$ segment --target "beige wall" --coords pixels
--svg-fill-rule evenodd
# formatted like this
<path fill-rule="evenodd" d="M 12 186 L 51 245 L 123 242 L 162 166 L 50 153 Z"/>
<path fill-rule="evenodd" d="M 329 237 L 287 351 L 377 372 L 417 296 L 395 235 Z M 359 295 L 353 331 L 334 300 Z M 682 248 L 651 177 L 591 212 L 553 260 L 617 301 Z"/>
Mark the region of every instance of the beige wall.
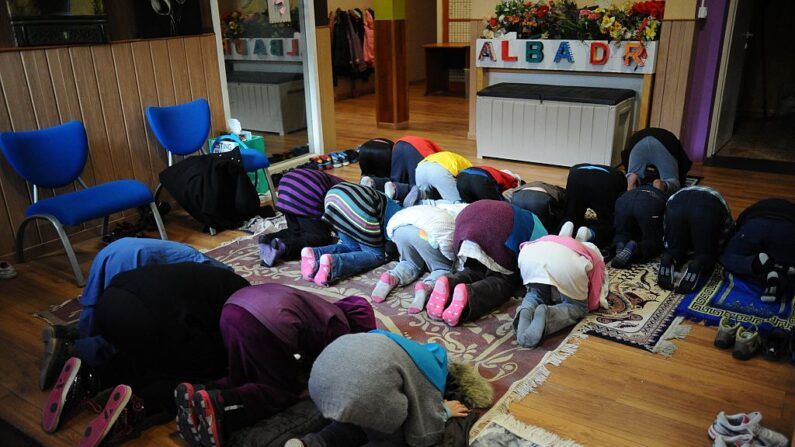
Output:
<path fill-rule="evenodd" d="M 328 0 L 328 11 L 331 12 L 338 8 L 344 10 L 359 8 L 361 9 L 374 8 L 374 0 Z"/>
<path fill-rule="evenodd" d="M 407 55 L 407 76 L 409 82 L 422 80 L 425 79 L 425 57 L 423 45 L 436 42 L 436 9 L 429 5 L 429 0 L 406 0 L 406 25 Z"/>

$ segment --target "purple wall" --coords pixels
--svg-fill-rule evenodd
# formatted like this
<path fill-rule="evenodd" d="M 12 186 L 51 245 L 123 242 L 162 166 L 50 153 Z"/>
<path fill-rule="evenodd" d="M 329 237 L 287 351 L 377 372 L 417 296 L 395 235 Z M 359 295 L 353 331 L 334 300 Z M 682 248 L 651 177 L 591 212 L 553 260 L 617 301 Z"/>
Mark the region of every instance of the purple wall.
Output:
<path fill-rule="evenodd" d="M 705 0 L 708 11 L 707 19 L 696 21 L 695 47 L 692 70 L 681 137 L 683 145 L 692 160 L 699 161 L 705 158 L 717 78 L 721 56 L 724 31 L 728 6 L 728 0 Z"/>

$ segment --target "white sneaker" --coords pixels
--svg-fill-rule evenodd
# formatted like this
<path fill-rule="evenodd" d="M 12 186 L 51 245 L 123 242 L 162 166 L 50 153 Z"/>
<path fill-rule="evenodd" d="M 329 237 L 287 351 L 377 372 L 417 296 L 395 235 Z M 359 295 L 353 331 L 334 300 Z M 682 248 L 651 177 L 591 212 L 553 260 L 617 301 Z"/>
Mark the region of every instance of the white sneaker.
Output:
<path fill-rule="evenodd" d="M 775 447 L 786 447 L 789 443 L 787 438 L 782 434 L 766 428 L 761 425 L 762 416 L 760 412 L 741 413 L 730 415 L 720 412 L 713 423 L 708 429 L 709 438 L 715 439 L 720 436 L 727 437 L 733 437 L 739 435 L 749 435 L 756 439 L 757 445 Z"/>
<path fill-rule="evenodd" d="M 568 221 L 563 224 L 559 233 L 559 236 L 569 237 L 573 237 L 574 228 L 574 224 L 570 221 Z"/>
<path fill-rule="evenodd" d="M 753 436 L 749 434 L 743 434 L 745 435 L 740 435 L 728 437 L 719 435 L 714 439 L 713 447 L 753 447 L 762 446 L 761 444 L 755 443 Z"/>
<path fill-rule="evenodd" d="M 4 261 L 0 262 L 0 279 L 9 279 L 13 278 L 17 276 L 17 272 L 12 265 Z"/>

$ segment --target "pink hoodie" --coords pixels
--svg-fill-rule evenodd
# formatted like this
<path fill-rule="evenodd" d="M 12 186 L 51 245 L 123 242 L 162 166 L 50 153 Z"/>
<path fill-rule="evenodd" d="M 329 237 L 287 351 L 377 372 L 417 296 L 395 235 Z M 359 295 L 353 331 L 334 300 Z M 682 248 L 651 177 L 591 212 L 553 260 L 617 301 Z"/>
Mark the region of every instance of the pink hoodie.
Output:
<path fill-rule="evenodd" d="M 374 40 L 374 18 L 368 9 L 364 9 L 364 31 L 363 54 L 363 59 L 367 64 L 372 65 L 375 59 Z"/>
<path fill-rule="evenodd" d="M 556 243 L 566 247 L 589 260 L 593 267 L 587 274 L 589 283 L 588 304 L 589 312 L 598 309 L 600 305 L 600 299 L 602 291 L 605 268 L 604 261 L 601 256 L 597 256 L 587 247 L 578 241 L 570 237 L 554 235 L 548 235 L 532 241 L 521 244 L 520 249 L 525 245 L 544 241 Z"/>

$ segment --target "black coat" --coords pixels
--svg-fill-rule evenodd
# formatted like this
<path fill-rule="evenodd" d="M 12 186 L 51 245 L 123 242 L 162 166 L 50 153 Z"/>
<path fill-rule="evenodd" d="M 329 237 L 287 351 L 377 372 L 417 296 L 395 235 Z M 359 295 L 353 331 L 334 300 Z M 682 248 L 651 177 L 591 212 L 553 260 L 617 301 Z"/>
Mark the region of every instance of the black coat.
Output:
<path fill-rule="evenodd" d="M 160 172 L 160 181 L 166 189 L 185 210 L 198 221 L 217 230 L 238 228 L 247 220 L 255 216 L 259 210 L 259 200 L 256 190 L 244 170 L 239 148 L 229 152 L 189 157 Z"/>

